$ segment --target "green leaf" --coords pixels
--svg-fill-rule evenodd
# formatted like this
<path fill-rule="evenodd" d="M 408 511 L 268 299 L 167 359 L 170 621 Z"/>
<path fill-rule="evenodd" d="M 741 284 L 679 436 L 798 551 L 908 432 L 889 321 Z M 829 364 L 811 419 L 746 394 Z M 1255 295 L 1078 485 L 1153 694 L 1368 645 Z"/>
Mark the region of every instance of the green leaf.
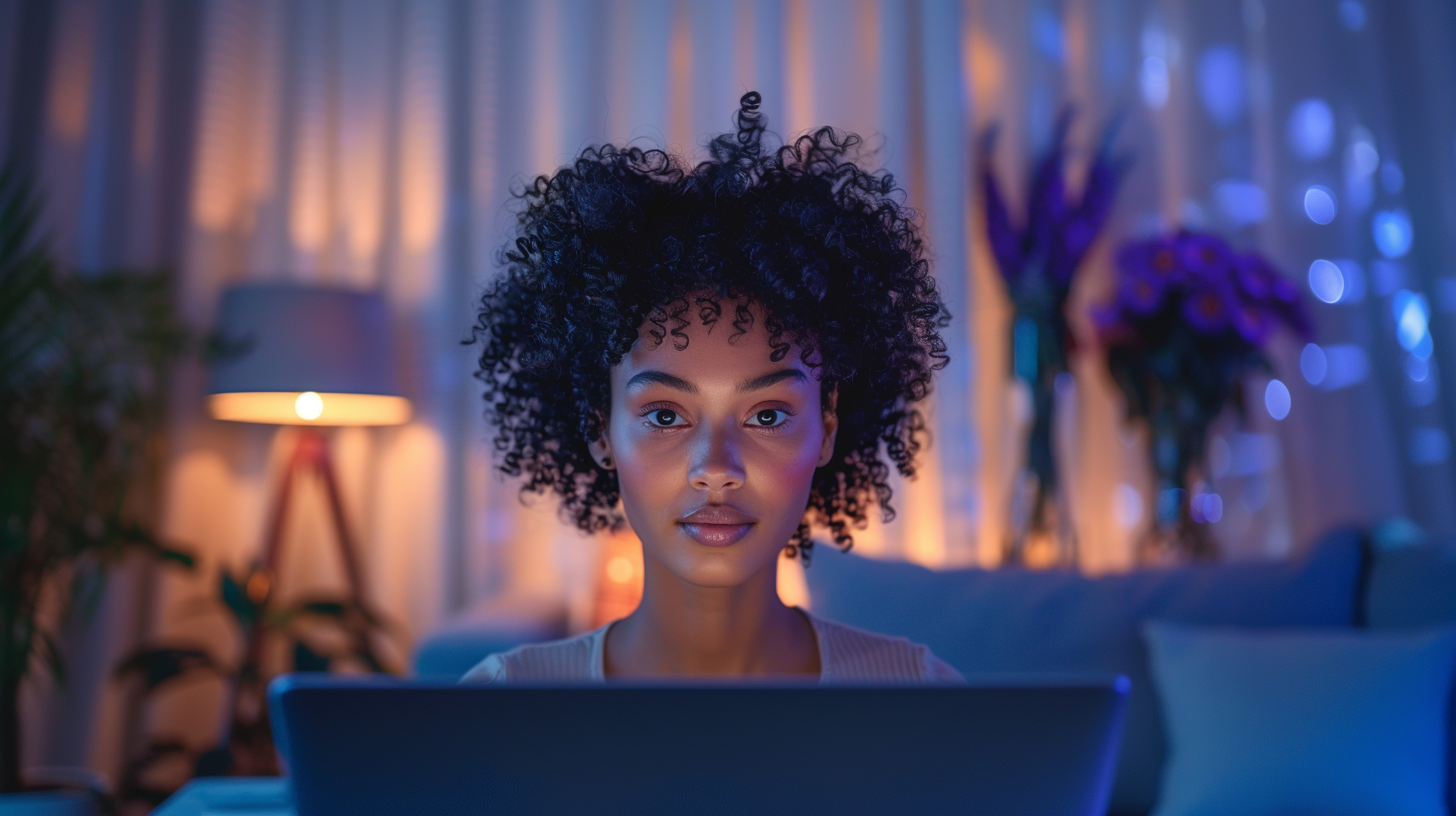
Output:
<path fill-rule="evenodd" d="M 340 619 L 344 617 L 351 608 L 351 605 L 344 602 L 325 600 L 314 600 L 298 604 L 298 611 L 306 613 Z"/>
<path fill-rule="evenodd" d="M 133 523 L 119 527 L 117 534 L 124 542 L 135 545 L 164 561 L 175 563 L 190 570 L 196 566 L 196 558 L 187 550 L 168 545 L 140 525 Z"/>
<path fill-rule="evenodd" d="M 236 581 L 228 570 L 222 569 L 220 573 L 220 591 L 222 599 L 241 627 L 246 630 L 252 626 L 258 615 L 258 608 L 247 596 L 243 586 Z"/>
<path fill-rule="evenodd" d="M 113 672 L 114 676 L 121 677 L 132 674 L 138 674 L 144 679 L 146 688 L 149 692 L 168 681 L 191 674 L 206 672 L 224 676 L 226 672 L 204 648 L 194 648 L 163 647 L 138 650 L 127 657 Z"/>
<path fill-rule="evenodd" d="M 294 670 L 301 672 L 328 672 L 332 658 L 316 652 L 307 645 L 301 641 L 295 641 L 293 653 Z"/>

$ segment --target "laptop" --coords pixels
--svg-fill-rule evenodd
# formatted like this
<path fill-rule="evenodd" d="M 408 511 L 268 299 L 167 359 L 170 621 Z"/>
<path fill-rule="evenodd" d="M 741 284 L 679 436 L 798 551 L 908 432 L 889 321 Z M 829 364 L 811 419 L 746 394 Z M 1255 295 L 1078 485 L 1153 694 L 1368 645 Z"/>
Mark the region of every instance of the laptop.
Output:
<path fill-rule="evenodd" d="M 294 674 L 275 679 L 268 692 L 271 715 L 298 816 L 490 816 L 494 814 L 920 814 L 993 814 L 997 816 L 1091 816 L 1106 811 L 1129 689 L 1126 678 L 1010 679 L 959 685 L 907 686 L 811 685 L 791 682 L 719 684 L 652 683 L 497 687 L 415 683 L 389 678 Z"/>

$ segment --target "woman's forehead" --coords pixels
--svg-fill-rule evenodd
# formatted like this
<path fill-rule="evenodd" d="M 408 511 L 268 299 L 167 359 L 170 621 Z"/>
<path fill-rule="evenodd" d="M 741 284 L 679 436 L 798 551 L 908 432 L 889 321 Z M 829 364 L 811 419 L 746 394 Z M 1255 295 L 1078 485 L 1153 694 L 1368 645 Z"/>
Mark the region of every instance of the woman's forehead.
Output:
<path fill-rule="evenodd" d="M 683 314 L 680 319 L 669 318 L 659 327 L 650 321 L 644 324 L 637 341 L 612 373 L 623 382 L 643 371 L 654 370 L 666 372 L 686 380 L 726 378 L 741 380 L 784 369 L 798 369 L 816 380 L 815 372 L 802 361 L 802 348 L 785 336 L 776 346 L 764 322 L 762 310 L 750 305 L 753 317 L 751 324 L 733 323 L 733 303 L 725 301 L 720 319 L 705 321 L 691 312 Z M 774 355 L 786 341 L 789 346 L 787 355 Z"/>

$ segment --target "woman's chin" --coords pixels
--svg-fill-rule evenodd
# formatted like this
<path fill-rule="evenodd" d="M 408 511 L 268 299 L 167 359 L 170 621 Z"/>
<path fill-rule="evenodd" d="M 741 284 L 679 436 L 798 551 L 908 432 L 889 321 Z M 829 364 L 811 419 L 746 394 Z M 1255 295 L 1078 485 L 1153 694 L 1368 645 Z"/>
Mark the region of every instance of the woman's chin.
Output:
<path fill-rule="evenodd" d="M 675 542 L 674 551 L 662 560 L 670 572 L 685 583 L 698 587 L 725 588 L 741 586 L 747 583 L 765 567 L 764 561 L 774 565 L 778 550 L 769 558 L 759 558 L 757 550 L 742 546 L 748 542 L 744 541 L 729 547 L 708 547 L 690 540 Z"/>

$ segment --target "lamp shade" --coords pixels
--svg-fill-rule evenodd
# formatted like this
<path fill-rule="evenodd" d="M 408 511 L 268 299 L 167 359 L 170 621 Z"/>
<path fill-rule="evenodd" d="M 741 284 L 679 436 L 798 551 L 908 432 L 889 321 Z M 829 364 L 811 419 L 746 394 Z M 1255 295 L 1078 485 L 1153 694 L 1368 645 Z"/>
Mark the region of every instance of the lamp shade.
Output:
<path fill-rule="evenodd" d="M 277 424 L 360 425 L 399 424 L 409 419 L 410 405 L 401 393 L 387 305 L 377 293 L 333 288 L 284 284 L 252 284 L 230 287 L 222 296 L 216 328 L 220 351 L 210 370 L 208 409 L 218 419 Z"/>

